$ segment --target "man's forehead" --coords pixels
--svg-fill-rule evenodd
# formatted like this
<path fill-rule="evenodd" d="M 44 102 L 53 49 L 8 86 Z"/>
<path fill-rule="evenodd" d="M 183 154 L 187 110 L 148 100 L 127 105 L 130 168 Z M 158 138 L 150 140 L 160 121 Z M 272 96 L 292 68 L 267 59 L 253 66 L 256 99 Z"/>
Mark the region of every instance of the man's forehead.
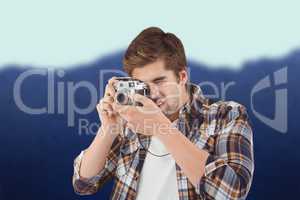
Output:
<path fill-rule="evenodd" d="M 132 77 L 139 79 L 150 80 L 156 78 L 156 77 L 166 73 L 167 70 L 166 70 L 165 66 L 164 61 L 160 59 L 154 62 L 147 64 L 147 65 L 135 68 L 132 71 Z"/>
<path fill-rule="evenodd" d="M 168 78 L 172 73 L 171 74 L 169 70 L 165 70 L 167 71 L 157 72 L 140 73 L 132 73 L 132 78 L 138 79 L 144 82 L 154 82 L 156 81 L 168 79 Z"/>

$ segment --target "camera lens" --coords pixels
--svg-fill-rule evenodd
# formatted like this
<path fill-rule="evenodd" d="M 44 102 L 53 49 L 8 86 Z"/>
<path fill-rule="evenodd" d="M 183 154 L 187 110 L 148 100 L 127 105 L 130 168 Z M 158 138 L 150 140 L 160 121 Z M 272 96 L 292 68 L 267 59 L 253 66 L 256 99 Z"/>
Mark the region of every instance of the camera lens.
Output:
<path fill-rule="evenodd" d="M 128 97 L 123 93 L 118 93 L 116 97 L 116 101 L 120 104 L 126 105 L 125 104 L 127 103 L 128 99 Z"/>

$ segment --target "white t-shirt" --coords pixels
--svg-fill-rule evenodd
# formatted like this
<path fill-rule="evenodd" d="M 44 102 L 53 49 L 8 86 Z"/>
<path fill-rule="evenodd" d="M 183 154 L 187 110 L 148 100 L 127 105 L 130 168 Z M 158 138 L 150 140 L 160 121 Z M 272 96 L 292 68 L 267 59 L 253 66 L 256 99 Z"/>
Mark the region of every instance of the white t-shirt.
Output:
<path fill-rule="evenodd" d="M 175 161 L 171 154 L 162 157 L 158 157 L 151 154 L 148 152 L 147 153 L 141 173 L 137 193 L 137 200 L 179 200 L 177 181 Z M 151 142 L 149 148 L 150 152 L 159 155 L 164 155 L 168 152 L 162 142 L 156 137 L 152 135 Z"/>

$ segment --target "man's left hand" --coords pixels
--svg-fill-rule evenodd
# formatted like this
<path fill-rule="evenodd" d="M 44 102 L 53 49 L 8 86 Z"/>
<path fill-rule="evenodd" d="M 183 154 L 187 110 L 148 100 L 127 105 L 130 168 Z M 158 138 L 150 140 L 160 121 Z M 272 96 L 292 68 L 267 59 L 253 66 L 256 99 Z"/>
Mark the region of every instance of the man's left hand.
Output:
<path fill-rule="evenodd" d="M 113 104 L 114 110 L 118 112 L 121 117 L 127 121 L 127 127 L 131 129 L 133 132 L 138 133 L 149 136 L 163 133 L 167 133 L 171 126 L 171 121 L 165 116 L 157 105 L 150 99 L 142 95 L 138 94 L 134 94 L 132 97 L 135 102 L 140 102 L 143 106 L 122 105 L 115 103 Z"/>

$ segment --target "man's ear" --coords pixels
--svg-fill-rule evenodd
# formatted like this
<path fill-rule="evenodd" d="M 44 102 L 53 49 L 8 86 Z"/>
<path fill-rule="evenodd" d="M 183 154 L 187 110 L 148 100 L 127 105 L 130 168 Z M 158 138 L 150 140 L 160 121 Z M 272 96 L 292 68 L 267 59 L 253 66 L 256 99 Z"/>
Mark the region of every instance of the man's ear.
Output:
<path fill-rule="evenodd" d="M 178 75 L 180 76 L 178 76 L 179 82 L 180 84 L 185 85 L 188 81 L 188 74 L 186 70 L 181 70 Z"/>

